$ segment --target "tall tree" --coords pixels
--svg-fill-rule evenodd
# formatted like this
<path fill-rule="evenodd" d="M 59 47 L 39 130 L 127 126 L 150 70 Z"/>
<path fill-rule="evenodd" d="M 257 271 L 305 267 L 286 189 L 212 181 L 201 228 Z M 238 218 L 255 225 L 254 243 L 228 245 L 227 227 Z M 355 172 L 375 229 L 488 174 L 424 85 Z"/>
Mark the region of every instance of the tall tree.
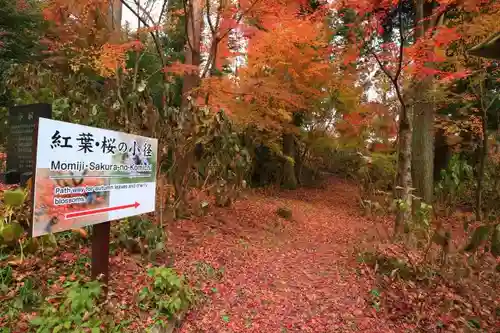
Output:
<path fill-rule="evenodd" d="M 428 75 L 412 82 L 411 91 L 413 106 L 413 141 L 412 146 L 413 184 L 416 189 L 416 195 L 427 203 L 431 203 L 433 199 L 434 178 L 434 121 L 436 108 L 433 96 L 436 89 L 436 79 L 442 78 L 443 67 L 435 62 L 429 61 L 422 64 Z M 442 32 L 447 31 L 451 21 L 458 15 L 476 12 L 494 3 L 488 0 L 475 0 L 435 1 L 415 0 L 414 46 L 421 51 L 433 52 L 432 48 L 440 47 L 437 35 L 441 38 L 446 37 Z M 454 36 L 460 40 L 460 34 L 450 33 L 448 37 Z M 438 52 L 433 58 L 442 57 Z"/>
<path fill-rule="evenodd" d="M 247 60 L 245 66 L 239 69 L 237 79 L 229 76 L 208 78 L 204 80 L 203 87 L 212 97 L 210 102 L 214 107 L 221 106 L 240 122 L 257 125 L 268 130 L 274 130 L 275 137 L 281 137 L 283 148 L 284 185 L 289 188 L 294 188 L 297 184 L 295 169 L 295 132 L 299 113 L 310 113 L 314 107 L 314 103 L 328 94 L 329 86 L 334 78 L 333 69 L 329 59 L 328 36 L 324 22 L 313 15 L 302 15 L 299 4 L 292 2 L 285 5 L 279 2 L 267 2 L 269 6 L 256 8 L 244 29 L 248 37 Z"/>
<path fill-rule="evenodd" d="M 426 77 L 413 83 L 413 124 L 412 147 L 412 175 L 413 185 L 416 190 L 416 195 L 428 204 L 432 203 L 434 184 L 433 178 L 434 156 L 434 105 L 430 99 L 428 91 L 432 88 L 432 76 L 426 76 Z M 433 12 L 434 2 L 430 2 L 423 0 L 415 0 L 415 17 L 414 40 L 419 41 L 428 34 L 433 34 L 433 30 L 442 24 L 442 14 L 437 17 L 431 17 L 436 14 Z"/>
<path fill-rule="evenodd" d="M 415 10 L 413 3 L 405 0 L 389 2 L 371 1 L 359 2 L 347 0 L 340 4 L 342 24 L 350 29 L 342 29 L 344 36 L 341 48 L 347 62 L 357 61 L 357 66 L 367 66 L 372 58 L 392 84 L 393 91 L 400 103 L 398 138 L 398 152 L 397 196 L 399 207 L 396 222 L 396 231 L 400 231 L 404 225 L 411 221 L 412 193 L 414 185 L 411 174 L 420 176 L 422 171 L 419 163 L 423 161 L 419 150 L 413 159 L 412 145 L 415 141 L 412 137 L 412 127 L 420 133 L 416 135 L 417 139 L 424 132 L 428 141 L 425 146 L 431 149 L 430 157 L 424 160 L 432 175 L 432 147 L 433 127 L 428 121 L 433 119 L 433 110 L 426 107 L 424 113 L 418 113 L 417 106 L 425 100 L 419 99 L 419 89 L 427 89 L 427 86 L 418 88 L 418 84 L 431 84 L 434 76 L 440 72 L 437 68 L 446 58 L 439 56 L 454 39 L 456 35 L 453 30 L 442 27 L 435 23 L 431 26 L 426 20 L 430 18 L 428 12 L 433 13 L 432 21 L 441 22 L 442 10 L 436 9 L 429 2 Z M 423 125 L 414 119 L 427 115 L 424 119 L 427 123 Z M 427 192 L 432 197 L 432 183 Z M 417 165 L 412 165 L 416 161 Z"/>
<path fill-rule="evenodd" d="M 483 1 L 480 7 L 468 3 L 467 10 L 456 11 L 452 23 L 460 34 L 460 38 L 449 48 L 448 52 L 453 60 L 452 65 L 456 71 L 466 71 L 468 76 L 458 80 L 452 80 L 447 88 L 444 111 L 457 118 L 463 115 L 480 119 L 480 126 L 476 126 L 476 130 L 473 134 L 479 143 L 477 151 L 476 168 L 477 181 L 476 194 L 476 220 L 482 220 L 484 174 L 488 157 L 488 143 L 491 129 L 498 129 L 500 110 L 499 112 L 500 102 L 498 96 L 499 91 L 498 78 L 500 74 L 498 62 L 469 55 L 469 50 L 479 41 L 487 38 L 498 31 L 498 16 L 500 12 L 500 3 L 493 1 Z"/>

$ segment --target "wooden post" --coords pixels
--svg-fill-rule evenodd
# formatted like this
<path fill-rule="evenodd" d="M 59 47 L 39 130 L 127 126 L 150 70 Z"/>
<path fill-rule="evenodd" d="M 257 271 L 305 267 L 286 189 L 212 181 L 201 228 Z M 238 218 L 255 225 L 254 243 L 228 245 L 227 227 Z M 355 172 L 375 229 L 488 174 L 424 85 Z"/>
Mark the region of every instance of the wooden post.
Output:
<path fill-rule="evenodd" d="M 93 226 L 92 239 L 92 246 L 91 273 L 92 279 L 98 279 L 104 284 L 103 291 L 106 296 L 108 291 L 109 273 L 109 255 L 110 233 L 110 221 L 98 224 Z"/>

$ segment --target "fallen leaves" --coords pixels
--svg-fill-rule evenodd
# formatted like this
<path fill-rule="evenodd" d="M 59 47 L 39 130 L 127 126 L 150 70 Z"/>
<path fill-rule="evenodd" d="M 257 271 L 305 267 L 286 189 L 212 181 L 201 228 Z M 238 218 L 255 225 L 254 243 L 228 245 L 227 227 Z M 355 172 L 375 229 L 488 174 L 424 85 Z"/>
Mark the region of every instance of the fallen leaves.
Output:
<path fill-rule="evenodd" d="M 203 262 L 215 268 L 225 267 L 223 275 L 217 280 L 205 279 L 202 288 L 207 299 L 200 307 L 192 311 L 182 327 L 181 332 L 298 332 L 399 332 L 392 329 L 390 324 L 370 313 L 364 296 L 370 289 L 366 277 L 356 275 L 356 262 L 352 246 L 361 240 L 362 231 L 369 227 L 370 222 L 359 217 L 355 212 L 355 191 L 342 182 L 332 182 L 327 189 L 315 189 L 281 192 L 274 192 L 268 189 L 256 192 L 245 200 L 237 202 L 231 210 L 218 209 L 206 217 L 193 220 L 184 220 L 172 226 L 170 234 L 170 247 L 176 254 L 176 267 L 183 270 L 191 277 L 197 276 L 194 263 Z M 278 233 L 272 226 L 281 219 L 275 214 L 279 207 L 289 207 L 294 213 L 294 223 L 285 221 Z M 225 220 L 224 224 L 216 224 L 213 220 Z"/>
<path fill-rule="evenodd" d="M 190 285 L 200 291 L 199 301 L 183 322 L 180 332 L 274 332 L 382 332 L 455 331 L 464 325 L 484 325 L 494 327 L 495 292 L 478 285 L 451 285 L 439 275 L 431 282 L 398 279 L 404 267 L 423 261 L 420 254 L 393 244 L 379 244 L 378 251 L 385 256 L 398 258 L 399 269 L 382 275 L 386 267 L 381 264 L 376 269 L 366 264 L 357 262 L 358 246 L 373 240 L 373 234 L 380 225 L 359 216 L 356 198 L 358 189 L 345 182 L 332 179 L 325 188 L 284 191 L 269 189 L 250 192 L 247 198 L 236 202 L 232 208 L 215 208 L 207 215 L 168 224 L 169 240 L 167 244 L 169 255 L 175 258 L 175 269 L 189 278 Z M 110 258 L 109 296 L 106 302 L 106 311 L 111 314 L 116 323 L 131 319 L 128 331 L 141 332 L 154 323 L 150 314 L 137 309 L 137 294 L 147 283 L 146 269 L 150 264 L 118 249 Z M 89 247 L 70 248 L 64 246 L 57 254 L 44 259 L 30 257 L 15 267 L 14 279 L 18 282 L 35 275 L 42 281 L 53 281 L 46 286 L 52 296 L 60 293 L 64 284 L 77 278 L 76 274 L 89 271 Z M 282 219 L 276 213 L 280 207 L 288 207 L 293 213 L 293 221 Z M 274 226 L 280 221 L 279 230 Z"/>

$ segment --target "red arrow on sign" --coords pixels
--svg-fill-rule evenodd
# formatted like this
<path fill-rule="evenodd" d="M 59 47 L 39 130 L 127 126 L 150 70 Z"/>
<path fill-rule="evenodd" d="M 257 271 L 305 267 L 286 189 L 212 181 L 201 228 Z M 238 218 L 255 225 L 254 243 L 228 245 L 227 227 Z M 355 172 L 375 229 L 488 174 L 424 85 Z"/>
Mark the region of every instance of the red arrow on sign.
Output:
<path fill-rule="evenodd" d="M 65 219 L 69 219 L 74 218 L 90 215 L 102 213 L 119 210 L 130 208 L 136 208 L 140 205 L 138 202 L 134 202 L 136 203 L 131 204 L 112 207 L 101 208 L 97 209 L 82 211 L 77 212 L 69 213 L 65 215 Z"/>

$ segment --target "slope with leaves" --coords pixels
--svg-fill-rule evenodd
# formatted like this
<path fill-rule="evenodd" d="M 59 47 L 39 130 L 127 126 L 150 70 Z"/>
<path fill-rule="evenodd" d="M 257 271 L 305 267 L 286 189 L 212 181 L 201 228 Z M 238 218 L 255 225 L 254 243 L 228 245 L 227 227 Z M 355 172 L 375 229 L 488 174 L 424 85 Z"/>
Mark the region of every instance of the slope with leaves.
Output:
<path fill-rule="evenodd" d="M 421 253 L 407 252 L 398 244 L 386 243 L 384 234 L 389 221 L 386 217 L 376 221 L 359 216 L 357 202 L 358 191 L 352 183 L 331 178 L 324 188 L 277 192 L 272 189 L 250 193 L 246 199 L 236 202 L 232 210 L 217 210 L 202 218 L 181 221 L 170 228 L 170 244 L 176 256 L 176 268 L 199 281 L 204 276 L 200 287 L 204 294 L 203 302 L 188 315 L 181 332 L 352 332 L 451 332 L 460 331 L 472 323 L 480 323 L 482 330 L 493 331 L 498 319 L 493 313 L 500 302 L 494 293 L 495 279 L 479 283 L 481 277 L 446 279 L 441 275 L 410 264 L 420 262 Z M 383 254 L 395 261 L 388 262 L 380 260 L 375 264 L 368 260 L 365 251 L 373 251 L 373 245 L 384 250 Z M 285 207 L 291 211 L 288 218 L 279 217 L 277 212 Z M 476 282 L 473 288 L 463 288 L 470 282 Z M 454 273 L 459 265 L 450 268 Z"/>
<path fill-rule="evenodd" d="M 170 240 L 176 254 L 176 267 L 190 276 L 211 275 L 212 279 L 204 282 L 201 286 L 206 300 L 201 307 L 190 313 L 180 332 L 317 332 L 400 332 L 399 328 L 393 326 L 373 310 L 365 298 L 369 293 L 371 285 L 367 276 L 356 274 L 355 249 L 352 244 L 359 244 L 372 226 L 370 222 L 359 218 L 353 211 L 357 190 L 345 182 L 334 180 L 329 183 L 326 189 L 312 189 L 278 193 L 272 190 L 253 194 L 246 199 L 236 203 L 232 211 L 218 210 L 206 218 L 192 221 L 185 220 L 172 227 Z M 288 207 L 292 213 L 291 219 L 283 219 L 275 213 L 281 207 Z"/>

